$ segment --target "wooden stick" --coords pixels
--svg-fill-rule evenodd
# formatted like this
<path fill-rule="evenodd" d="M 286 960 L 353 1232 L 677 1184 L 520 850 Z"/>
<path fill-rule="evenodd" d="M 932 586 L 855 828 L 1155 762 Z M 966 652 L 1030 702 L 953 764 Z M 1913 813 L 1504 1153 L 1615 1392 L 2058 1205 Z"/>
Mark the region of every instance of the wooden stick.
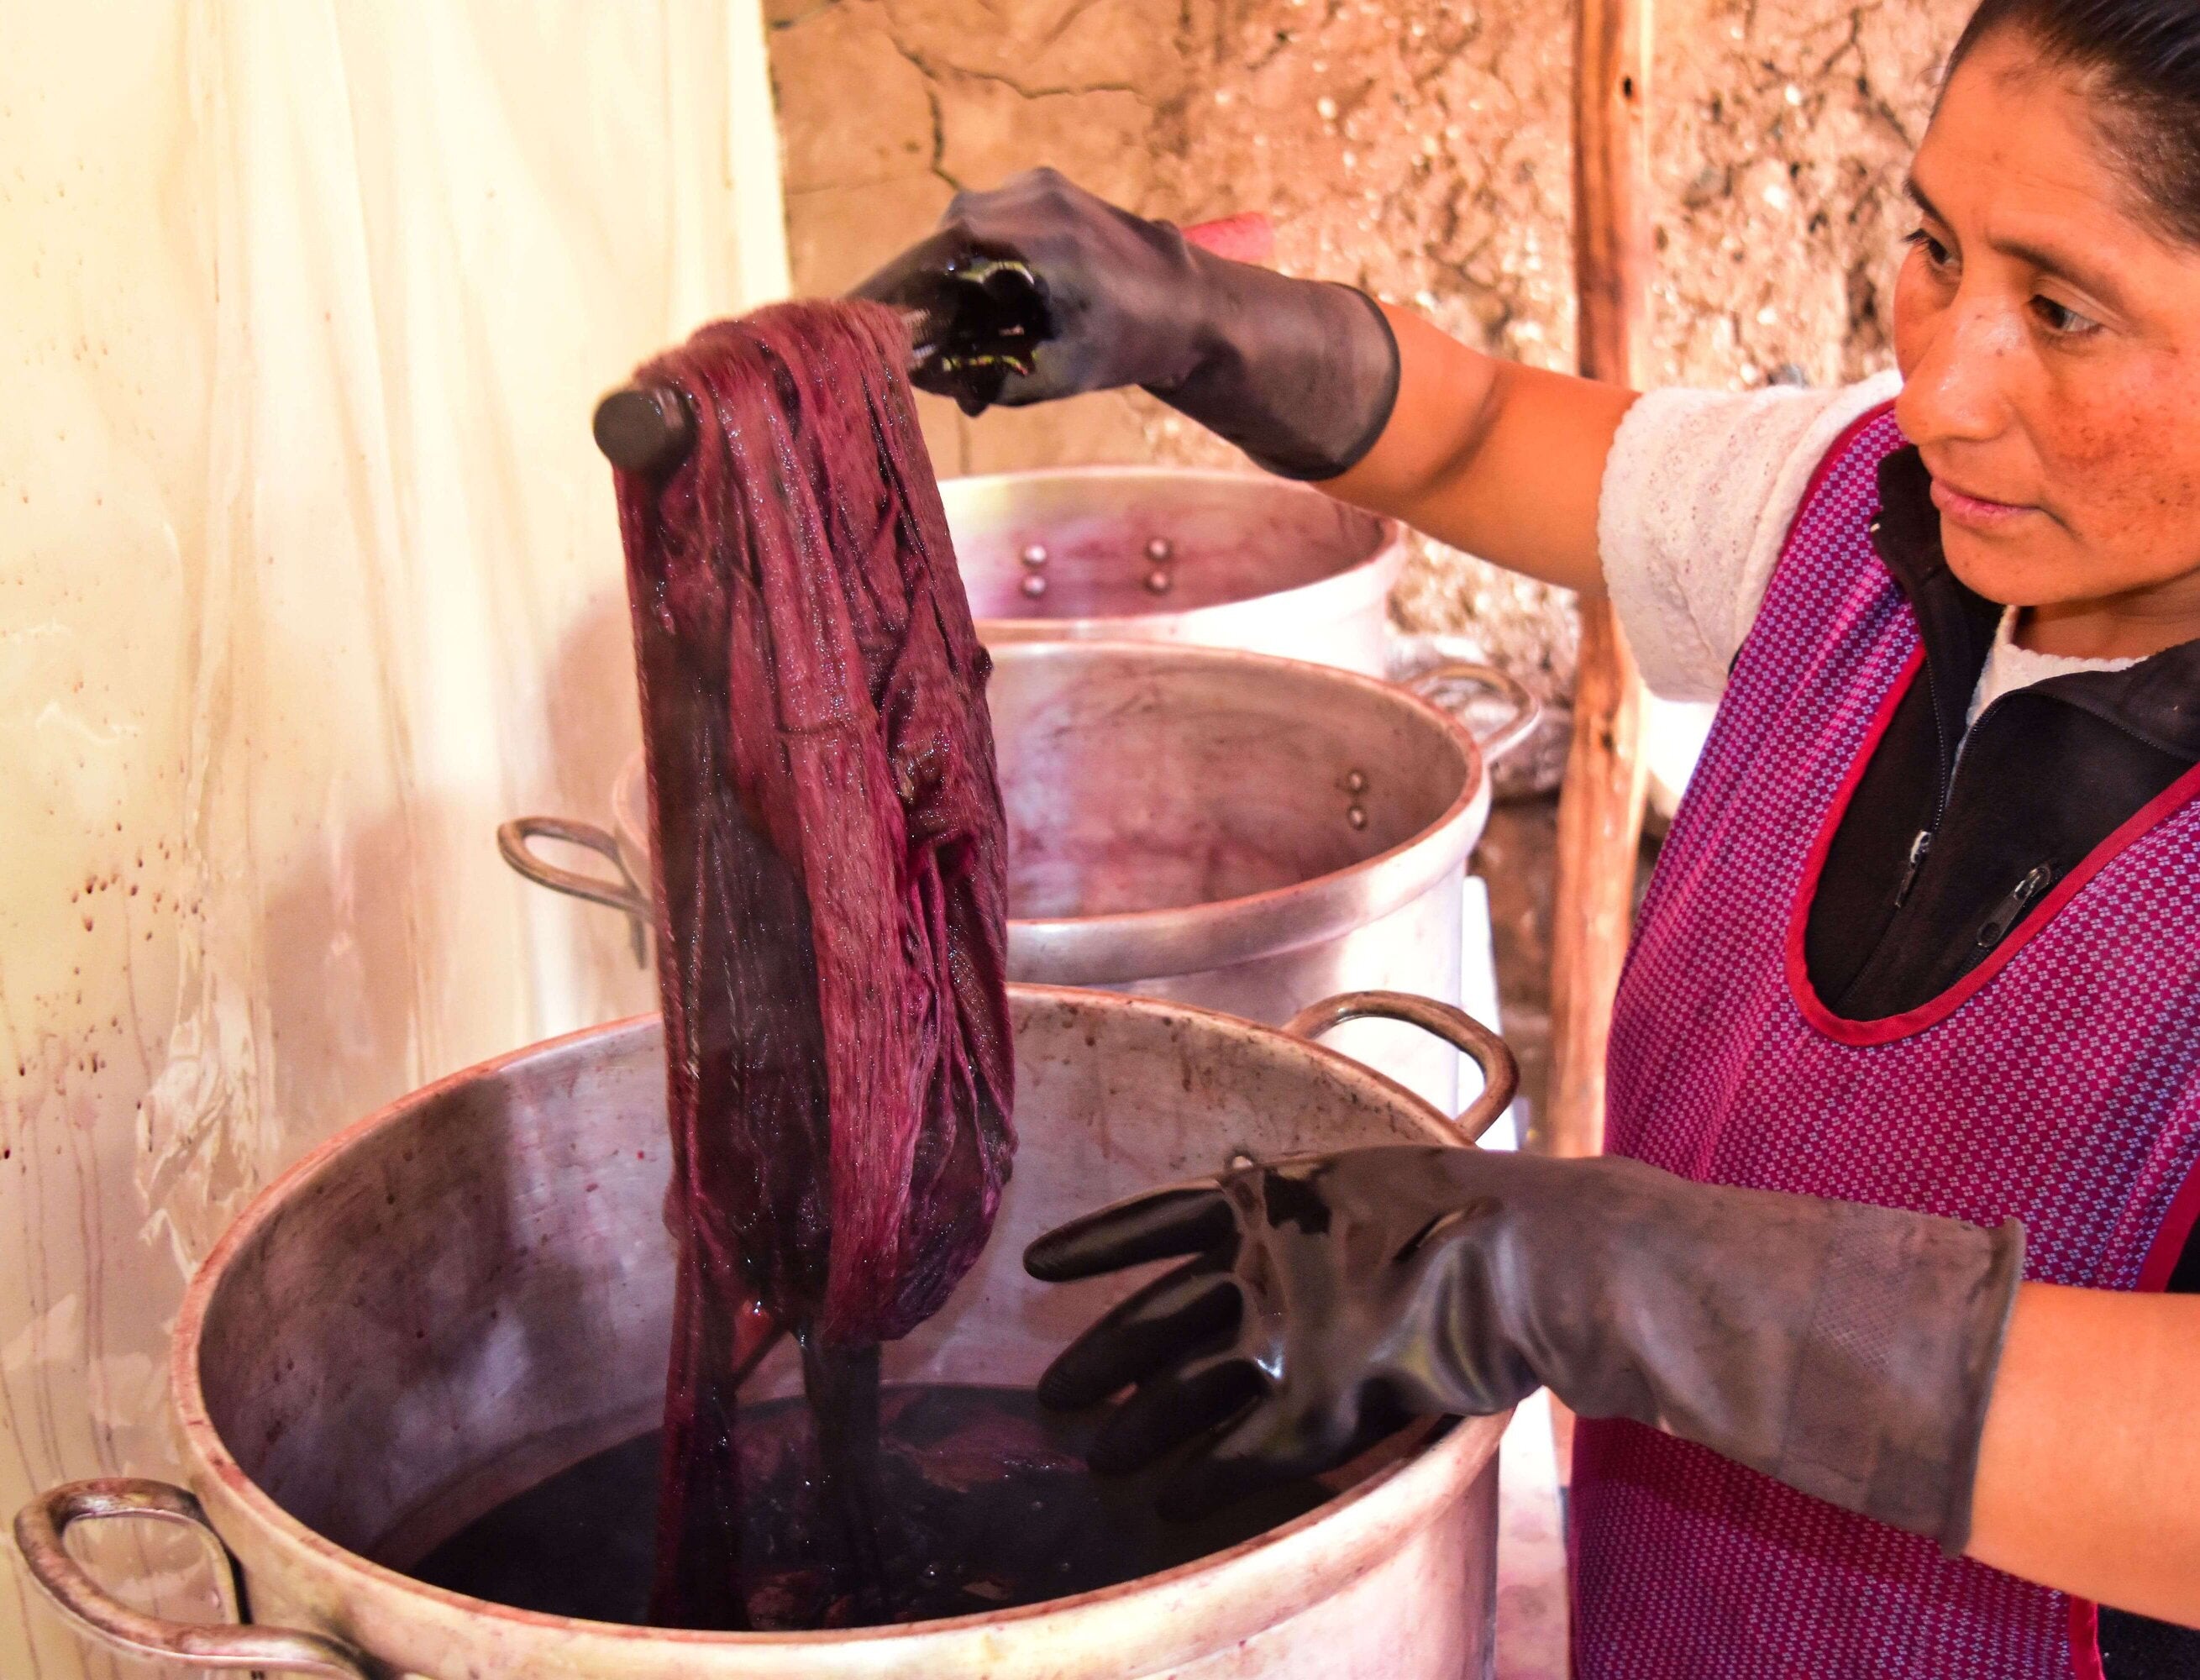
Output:
<path fill-rule="evenodd" d="M 1605 1068 L 1612 1004 L 1626 945 L 1647 777 L 1640 750 L 1641 686 L 1607 601 L 1583 601 L 1572 740 L 1559 805 L 1553 943 L 1553 1062 L 1542 1139 L 1552 1154 L 1592 1155 L 1602 1149 Z M 1575 234 L 1580 371 L 1589 377 L 1641 385 L 1647 374 L 1649 237 L 1647 121 L 1653 0 L 1578 0 L 1575 108 Z"/>
<path fill-rule="evenodd" d="M 1647 765 L 1640 753 L 1642 688 L 1608 600 L 1583 601 L 1572 738 L 1559 807 L 1552 959 L 1552 1063 L 1539 1143 L 1559 1156 L 1595 1155 L 1603 1149 L 1606 1065 L 1612 1004 L 1630 930 L 1633 888 L 1647 789 Z M 1653 0 L 1577 0 L 1574 242 L 1578 305 L 1578 366 L 1584 376 L 1641 387 L 1647 381 L 1648 281 L 1652 261 L 1647 137 Z M 1570 1485 L 1573 1417 L 1553 1400 L 1551 1414 L 1561 1485 Z"/>
<path fill-rule="evenodd" d="M 1653 0 L 1577 0 L 1576 79 L 1574 91 L 1574 249 L 1579 314 L 1578 361 L 1584 376 L 1617 383 L 1641 382 L 1647 370 L 1649 285 L 1652 270 L 1647 128 Z"/>
<path fill-rule="evenodd" d="M 1612 1004 L 1630 933 L 1633 891 L 1647 788 L 1646 765 L 1640 752 L 1642 689 L 1608 601 L 1583 606 L 1572 738 L 1558 815 L 1552 969 L 1552 1057 L 1543 1139 L 1549 1153 L 1568 1156 L 1594 1155 L 1603 1148 L 1606 1060 Z"/>

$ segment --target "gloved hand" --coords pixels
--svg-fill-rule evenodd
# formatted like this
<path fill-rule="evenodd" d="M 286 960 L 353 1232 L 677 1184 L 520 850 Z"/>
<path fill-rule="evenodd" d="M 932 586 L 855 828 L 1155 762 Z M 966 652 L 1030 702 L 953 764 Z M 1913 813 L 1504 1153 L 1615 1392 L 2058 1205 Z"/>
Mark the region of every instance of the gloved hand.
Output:
<path fill-rule="evenodd" d="M 1171 1507 L 1189 1515 L 1260 1482 L 1311 1474 L 1345 1460 L 1407 1414 L 1487 1414 L 1511 1407 L 1542 1384 L 1583 1417 L 1627 1417 L 1703 1445 L 1833 1503 L 1963 1548 L 1987 1398 L 2022 1269 L 2022 1226 L 2013 1220 L 1992 1232 L 1926 1215 L 1690 1181 L 1624 1158 L 1564 1160 L 1465 1149 L 1385 1147 L 1234 1168 L 1209 1181 L 1159 1191 L 1095 1213 L 1039 1238 L 1024 1257 L 1033 1276 L 1059 1282 L 1173 1256 L 1191 1257 L 1117 1306 L 1056 1359 L 1039 1386 L 1047 1405 L 1084 1406 L 1138 1384 L 1095 1442 L 1092 1468 L 1125 1471 L 1204 1433 L 1211 1437 L 1177 1483 Z"/>
<path fill-rule="evenodd" d="M 989 341 L 971 348 L 947 342 L 911 375 L 920 387 L 957 398 L 973 414 L 994 401 L 1012 407 L 1136 384 L 1224 436 L 1272 471 L 1302 479 L 1337 477 L 1367 453 L 1389 419 L 1400 378 L 1397 345 L 1373 300 L 1345 286 L 1296 279 L 1215 256 L 1189 243 L 1174 226 L 1128 214 L 1044 169 L 1021 173 L 995 191 L 957 193 L 934 234 L 857 286 L 855 296 L 949 318 L 968 315 L 952 301 L 957 279 L 998 283 L 1003 263 L 1027 271 L 1036 282 L 1042 328 L 1035 349 L 1011 359 Z"/>

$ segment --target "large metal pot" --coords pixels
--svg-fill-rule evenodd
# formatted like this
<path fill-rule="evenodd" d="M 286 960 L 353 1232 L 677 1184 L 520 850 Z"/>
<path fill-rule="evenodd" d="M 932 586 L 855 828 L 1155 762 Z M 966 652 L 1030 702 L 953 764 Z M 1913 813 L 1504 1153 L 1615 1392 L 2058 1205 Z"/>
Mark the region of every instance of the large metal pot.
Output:
<path fill-rule="evenodd" d="M 1050 639 L 1175 641 L 1276 653 L 1381 676 L 1388 666 L 1387 600 L 1406 556 L 1396 524 L 1346 506 L 1307 486 L 1243 473 L 1151 467 L 1085 467 L 969 477 L 939 485 L 971 608 L 986 642 Z"/>
<path fill-rule="evenodd" d="M 459 1073 L 337 1134 L 261 1193 L 221 1240 L 188 1290 L 174 1332 L 170 1378 L 190 1490 L 134 1479 L 61 1486 L 24 1510 L 15 1531 L 35 1580 L 78 1623 L 112 1646 L 198 1665 L 375 1680 L 574 1677 L 576 1680 L 1130 1680 L 1130 1677 L 1442 1680 L 1488 1672 L 1494 1595 L 1494 1418 L 1427 1431 L 1363 1466 L 1331 1503 L 1254 1541 L 1158 1576 L 1012 1612 L 857 1632 L 728 1635 L 665 1631 L 521 1612 L 418 1583 L 399 1569 L 514 1492 L 652 1425 L 661 1405 L 673 1292 L 673 1253 L 660 1215 L 667 1174 L 661 1032 L 647 1019 L 592 1029 Z M 887 1379 L 1028 1384 L 1066 1338 L 1137 1279 L 1044 1288 L 1024 1277 L 1020 1251 L 1036 1232 L 1098 1202 L 1214 1167 L 1235 1150 L 1266 1156 L 1386 1141 L 1454 1140 L 1495 1115 L 1511 1090 L 1504 1047 L 1458 1012 L 1413 998 L 1336 998 L 1282 1032 L 1173 1004 L 1079 991 L 1012 987 L 1021 1150 L 991 1244 L 943 1313 L 886 1352 Z M 72 1522 L 127 1514 L 208 1525 L 230 1553 L 255 1626 L 173 1624 L 130 1610 L 98 1587 L 64 1546 Z M 1457 1126 L 1370 1071 L 1303 1037 L 1360 1010 L 1404 1010 L 1484 1058 L 1490 1088 Z M 765 1393 L 793 1391 L 793 1375 L 768 1361 L 752 1379 Z"/>
<path fill-rule="evenodd" d="M 996 646 L 990 702 L 1010 829 L 1009 972 L 1015 980 L 1132 989 L 1279 1024 L 1311 1000 L 1349 989 L 1391 989 L 1452 1001 L 1460 996 L 1462 867 L 1488 817 L 1487 753 L 1502 751 L 1533 724 L 1533 701 L 1493 672 L 1517 699 L 1512 723 L 1483 747 L 1453 717 L 1411 692 L 1338 669 L 1231 650 L 1150 643 L 1012 642 Z M 503 826 L 499 841 L 513 869 L 541 884 L 624 910 L 640 929 L 651 922 L 647 789 L 639 755 L 614 785 L 611 832 L 558 818 L 524 817 Z M 1456 1095 L 1457 1058 L 1421 1035 L 1370 1026 L 1343 1046 L 1442 1107 Z M 590 846 L 617 866 L 616 881 L 563 869 L 530 850 L 541 835 Z"/>
<path fill-rule="evenodd" d="M 1161 640 L 1264 652 L 1416 683 L 1482 654 L 1464 637 L 1400 634 L 1388 624 L 1387 603 L 1407 555 L 1397 522 L 1343 506 L 1311 487 L 1261 475 L 1158 466 L 1045 469 L 951 479 L 939 486 L 970 603 L 988 645 L 1025 640 Z M 1492 700 L 1482 685 L 1435 681 L 1422 692 L 1477 729 L 1497 726 L 1512 697 Z M 1523 773 L 1526 753 L 1510 758 L 1500 776 L 1500 792 L 1539 786 L 1540 769 Z"/>
<path fill-rule="evenodd" d="M 1514 696 L 1489 697 L 1482 685 L 1444 682 L 1434 668 L 1482 659 L 1477 648 L 1460 635 L 1402 635 L 1388 623 L 1388 602 L 1407 556 L 1397 522 L 1342 505 L 1302 483 L 1175 466 L 1072 466 L 947 480 L 939 487 L 971 607 L 985 642 L 1186 642 L 1277 654 L 1413 684 L 1472 728 L 1498 728 Z M 1524 788 L 1536 782 L 1513 758 L 1504 774 Z"/>

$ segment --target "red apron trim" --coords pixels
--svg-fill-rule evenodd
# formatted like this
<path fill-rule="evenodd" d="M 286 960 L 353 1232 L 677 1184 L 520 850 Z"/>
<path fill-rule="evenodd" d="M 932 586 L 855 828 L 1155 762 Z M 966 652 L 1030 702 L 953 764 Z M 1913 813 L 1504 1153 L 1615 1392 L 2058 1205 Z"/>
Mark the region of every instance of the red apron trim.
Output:
<path fill-rule="evenodd" d="M 2187 1177 L 2173 1201 L 2143 1262 L 2136 1289 L 2139 1292 L 2164 1292 L 2197 1224 L 2200 1226 L 2200 1168 L 2197 1168 Z"/>
<path fill-rule="evenodd" d="M 2099 843 L 2022 920 L 1983 962 L 1941 993 L 1909 1012 L 1863 1022 L 1836 1016 L 1820 1000 L 1810 980 L 1805 959 L 1805 932 L 1811 907 L 1835 834 L 1881 738 L 1923 664 L 1922 648 L 1909 659 L 1884 702 L 1835 796 L 1806 863 L 1790 921 L 1785 957 L 1789 989 L 1803 1016 L 1816 1031 L 1839 1044 L 1858 1046 L 1881 1045 L 1916 1035 L 1944 1020 L 1985 986 L 2090 881 L 2133 843 L 2200 794 L 2200 764 L 2184 774 Z"/>
<path fill-rule="evenodd" d="M 1892 398 L 1859 415 L 1841 431 L 1817 464 L 1801 497 L 1795 505 L 1797 514 L 1783 540 L 1782 560 L 1786 560 L 1788 547 L 1793 542 L 1801 510 L 1812 506 L 1828 477 L 1844 462 L 1851 449 L 1864 431 L 1891 413 L 1896 405 Z"/>
<path fill-rule="evenodd" d="M 2098 1641 L 2098 1609 L 2095 1603 L 2074 1597 L 2068 1600 L 2069 1632 L 2074 1680 L 2106 1680 Z"/>

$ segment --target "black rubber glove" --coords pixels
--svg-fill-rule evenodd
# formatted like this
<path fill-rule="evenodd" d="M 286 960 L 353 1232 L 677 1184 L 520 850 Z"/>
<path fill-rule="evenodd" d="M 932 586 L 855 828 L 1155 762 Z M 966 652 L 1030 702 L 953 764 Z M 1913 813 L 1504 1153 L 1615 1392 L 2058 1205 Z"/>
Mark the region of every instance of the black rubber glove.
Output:
<path fill-rule="evenodd" d="M 1264 1481 L 1310 1474 L 1343 1461 L 1406 1414 L 1488 1414 L 1512 1406 L 1542 1384 L 1582 1416 L 1630 1418 L 1710 1448 L 1813 1496 L 1963 1549 L 1986 1406 L 2022 1265 L 2022 1227 L 2013 1220 L 1992 1232 L 1929 1215 L 1690 1181 L 1624 1158 L 1570 1160 L 1445 1148 L 1389 1147 L 1230 1170 L 1217 1180 L 1157 1191 L 1096 1213 L 1040 1238 L 1025 1255 L 1032 1275 L 1059 1282 L 1165 1257 L 1192 1257 L 1119 1305 L 1057 1358 L 1039 1386 L 1045 1404 L 1083 1406 L 1138 1384 L 1095 1442 L 1094 1470 L 1123 1471 L 1206 1434 L 1170 1502 L 1186 1515 Z"/>
<path fill-rule="evenodd" d="M 942 339 L 911 374 L 920 387 L 957 398 L 973 414 L 993 401 L 1011 407 L 1137 384 L 1239 447 L 1269 471 L 1299 479 L 1336 477 L 1360 460 L 1379 436 L 1396 397 L 1400 359 L 1389 325 L 1371 297 L 1347 286 L 1297 279 L 1215 256 L 1187 243 L 1173 225 L 1135 217 L 1076 187 L 1052 170 L 1021 173 L 996 190 L 957 195 L 934 234 L 863 283 L 855 295 L 940 319 Z M 1035 344 L 1025 353 L 1004 352 L 1001 325 L 1022 331 L 1027 275 L 1040 312 Z"/>

